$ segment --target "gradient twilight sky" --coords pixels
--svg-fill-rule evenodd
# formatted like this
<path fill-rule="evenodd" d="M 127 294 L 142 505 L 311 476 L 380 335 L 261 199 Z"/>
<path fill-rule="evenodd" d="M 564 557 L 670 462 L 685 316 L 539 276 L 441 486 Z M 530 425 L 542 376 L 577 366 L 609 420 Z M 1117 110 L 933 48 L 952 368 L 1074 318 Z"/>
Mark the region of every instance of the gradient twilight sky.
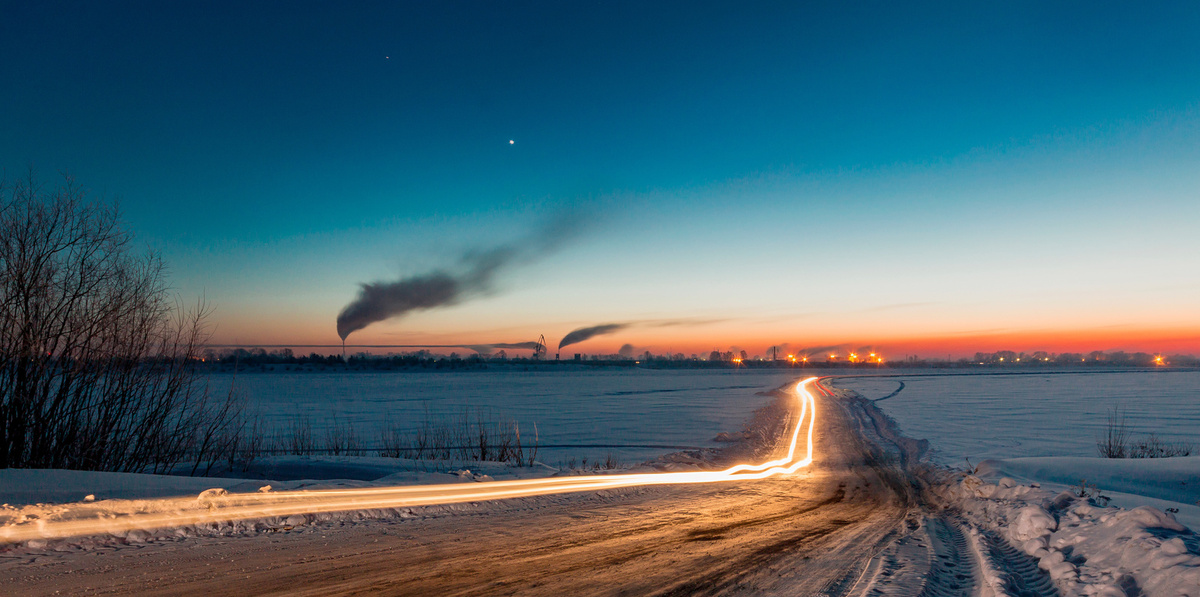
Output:
<path fill-rule="evenodd" d="M 522 240 L 564 212 L 588 222 L 563 248 L 502 272 L 487 296 L 373 325 L 350 336 L 351 343 L 469 343 L 556 340 L 575 327 L 610 322 L 651 321 L 576 346 L 582 352 L 614 352 L 621 344 L 685 354 L 735 346 L 760 354 L 773 343 L 874 345 L 894 354 L 956 355 L 985 349 L 1200 351 L 1200 3 L 1013 2 L 851 3 L 439 2 L 388 3 L 0 2 L 0 164 L 12 178 L 32 164 L 47 182 L 63 169 L 98 196 L 116 197 L 139 240 L 164 252 L 181 297 L 204 295 L 214 308 L 215 343 L 337 344 L 336 317 L 362 284 L 455 267 L 463 252 Z"/>

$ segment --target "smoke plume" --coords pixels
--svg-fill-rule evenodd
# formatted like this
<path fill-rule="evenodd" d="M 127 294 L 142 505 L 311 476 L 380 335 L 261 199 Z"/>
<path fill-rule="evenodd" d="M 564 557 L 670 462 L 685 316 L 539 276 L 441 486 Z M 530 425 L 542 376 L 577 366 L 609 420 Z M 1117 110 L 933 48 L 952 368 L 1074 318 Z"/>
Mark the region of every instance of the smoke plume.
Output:
<path fill-rule="evenodd" d="M 558 347 L 560 350 L 569 345 L 582 342 L 592 338 L 596 336 L 610 334 L 625 328 L 630 324 L 623 323 L 612 323 L 580 328 L 572 331 L 562 338 Z"/>
<path fill-rule="evenodd" d="M 537 342 L 533 341 L 529 342 L 510 343 L 472 344 L 462 346 L 482 355 L 489 355 L 499 349 L 516 349 L 535 350 L 538 346 Z"/>
<path fill-rule="evenodd" d="M 688 326 L 700 326 L 723 322 L 728 320 L 724 319 L 689 318 L 691 319 L 666 319 L 629 321 L 622 323 L 610 323 L 576 329 L 564 336 L 559 345 L 559 350 L 569 345 L 585 341 L 596 336 L 610 334 L 630 327 L 665 327 Z"/>
<path fill-rule="evenodd" d="M 821 355 L 827 353 L 839 353 L 847 347 L 846 343 L 839 345 L 817 346 L 805 348 L 799 352 L 809 357 Z"/>
<path fill-rule="evenodd" d="M 488 345 L 490 348 L 497 349 L 528 349 L 532 350 L 538 347 L 538 342 L 534 341 L 529 342 L 511 343 L 496 343 Z"/>
<path fill-rule="evenodd" d="M 491 292 L 496 276 L 512 266 L 530 263 L 555 251 L 579 232 L 581 220 L 577 215 L 561 215 L 536 233 L 520 241 L 486 250 L 472 250 L 463 255 L 456 271 L 439 270 L 394 281 L 378 281 L 361 284 L 358 296 L 341 311 L 337 318 L 337 331 L 343 342 L 352 333 L 380 321 L 403 316 L 413 311 L 425 310 L 456 305 L 471 298 Z"/>

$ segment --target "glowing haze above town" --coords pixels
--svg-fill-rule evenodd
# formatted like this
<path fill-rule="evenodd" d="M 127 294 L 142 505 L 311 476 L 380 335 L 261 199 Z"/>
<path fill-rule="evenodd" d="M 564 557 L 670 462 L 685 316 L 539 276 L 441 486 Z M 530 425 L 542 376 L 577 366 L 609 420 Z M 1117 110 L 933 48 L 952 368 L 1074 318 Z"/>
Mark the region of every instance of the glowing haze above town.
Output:
<path fill-rule="evenodd" d="M 658 353 L 699 353 L 736 348 L 763 355 L 771 344 L 869 346 L 892 358 L 961 356 L 994 350 L 1200 352 L 1200 44 L 1200 6 L 1185 3 L 1142 6 L 1086 3 L 799 4 L 617 3 L 435 3 L 366 6 L 219 3 L 6 5 L 0 24 L 0 164 L 10 179 L 32 165 L 45 181 L 65 170 L 96 196 L 116 198 L 139 241 L 162 252 L 182 301 L 202 296 L 213 309 L 214 344 L 339 345 L 337 318 L 362 285 L 461 270 L 472 256 L 504 246 L 516 255 L 462 299 L 369 324 L 348 335 L 347 344 L 476 344 L 546 339 L 551 346 L 575 328 L 608 323 L 630 325 L 571 347 L 568 352 L 613 353 L 624 344 Z M 547 227 L 566 220 L 566 233 Z"/>

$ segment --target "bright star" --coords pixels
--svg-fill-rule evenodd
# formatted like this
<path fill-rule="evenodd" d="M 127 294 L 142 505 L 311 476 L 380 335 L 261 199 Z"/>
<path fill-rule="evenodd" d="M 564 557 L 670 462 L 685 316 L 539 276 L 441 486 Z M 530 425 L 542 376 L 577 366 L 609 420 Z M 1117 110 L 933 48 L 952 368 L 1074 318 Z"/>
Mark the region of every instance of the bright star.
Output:
<path fill-rule="evenodd" d="M 513 140 L 511 140 L 509 141 L 510 145 L 512 145 L 516 142 Z"/>

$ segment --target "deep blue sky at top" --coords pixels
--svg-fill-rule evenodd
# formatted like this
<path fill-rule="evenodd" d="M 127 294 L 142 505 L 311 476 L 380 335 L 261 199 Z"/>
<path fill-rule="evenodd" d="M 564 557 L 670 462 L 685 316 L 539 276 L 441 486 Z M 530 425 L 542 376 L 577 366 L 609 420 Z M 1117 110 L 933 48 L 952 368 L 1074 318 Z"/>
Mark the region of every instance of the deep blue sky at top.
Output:
<path fill-rule="evenodd" d="M 68 169 L 126 199 L 126 209 L 150 226 L 192 204 L 195 228 L 215 234 L 278 235 L 315 227 L 346 226 L 393 211 L 452 212 L 553 194 L 693 185 L 777 168 L 834 169 L 937 160 L 979 147 L 1191 104 L 1200 94 L 1200 78 L 1179 64 L 1196 58 L 1200 7 L 1089 3 L 869 3 L 544 3 L 384 3 L 352 10 L 339 3 L 37 3 L 7 4 L 3 20 L 3 161 L 10 170 L 31 162 L 44 170 Z"/>
<path fill-rule="evenodd" d="M 416 2 L 400 3 L 2 2 L 0 11 L 0 163 L 11 175 L 32 163 L 46 179 L 62 168 L 99 193 L 116 196 L 139 235 L 180 256 L 197 247 L 217 248 L 370 227 L 379 221 L 455 219 L 465 215 L 548 208 L 584 198 L 690 189 L 768 174 L 841 173 L 940 163 L 1060 136 L 1090 140 L 1112 127 L 1173 115 L 1191 118 L 1200 97 L 1200 3 L 1010 2 L 1000 3 Z M 219 270 L 202 285 L 220 296 Z"/>

